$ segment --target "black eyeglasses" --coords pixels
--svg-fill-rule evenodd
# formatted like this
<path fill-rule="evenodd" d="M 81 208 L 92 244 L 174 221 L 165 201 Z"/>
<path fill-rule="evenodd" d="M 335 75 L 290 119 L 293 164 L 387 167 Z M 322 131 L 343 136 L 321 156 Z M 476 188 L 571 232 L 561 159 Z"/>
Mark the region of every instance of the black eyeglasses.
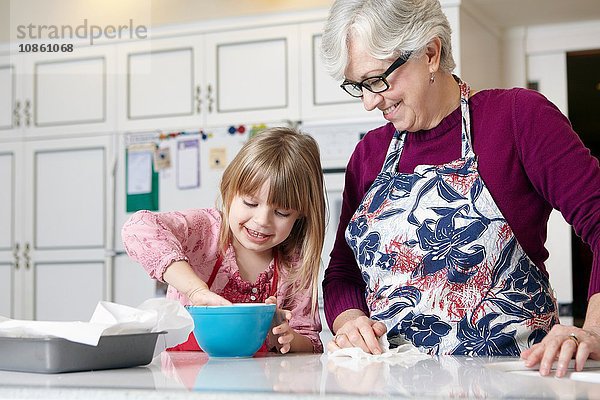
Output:
<path fill-rule="evenodd" d="M 376 76 L 366 78 L 360 82 L 355 82 L 346 80 L 339 86 L 345 91 L 352 96 L 358 98 L 363 97 L 363 87 L 373 93 L 380 93 L 386 91 L 390 86 L 386 79 L 391 73 L 408 61 L 412 52 L 408 52 L 397 58 L 383 74 Z"/>

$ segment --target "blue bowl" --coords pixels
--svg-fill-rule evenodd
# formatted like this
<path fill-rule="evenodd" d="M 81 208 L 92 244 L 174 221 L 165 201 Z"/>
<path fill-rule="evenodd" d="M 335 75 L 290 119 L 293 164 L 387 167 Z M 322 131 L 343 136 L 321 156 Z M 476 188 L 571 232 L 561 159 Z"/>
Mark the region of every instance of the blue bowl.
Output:
<path fill-rule="evenodd" d="M 201 349 L 211 357 L 250 357 L 254 355 L 266 339 L 276 308 L 276 304 L 252 303 L 237 303 L 229 306 L 190 306 L 186 307 L 194 322 L 194 335 Z"/>

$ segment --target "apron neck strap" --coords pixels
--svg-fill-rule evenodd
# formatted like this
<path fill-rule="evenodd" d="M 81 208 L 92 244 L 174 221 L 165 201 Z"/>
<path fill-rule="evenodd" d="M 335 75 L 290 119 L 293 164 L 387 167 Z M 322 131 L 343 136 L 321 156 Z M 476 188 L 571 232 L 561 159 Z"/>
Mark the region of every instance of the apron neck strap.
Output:
<path fill-rule="evenodd" d="M 470 117 L 469 106 L 469 99 L 470 89 L 469 85 L 456 76 L 454 76 L 460 88 L 460 102 L 462 119 L 461 117 L 461 140 L 462 146 L 461 153 L 463 158 L 474 158 L 475 156 L 472 146 Z"/>

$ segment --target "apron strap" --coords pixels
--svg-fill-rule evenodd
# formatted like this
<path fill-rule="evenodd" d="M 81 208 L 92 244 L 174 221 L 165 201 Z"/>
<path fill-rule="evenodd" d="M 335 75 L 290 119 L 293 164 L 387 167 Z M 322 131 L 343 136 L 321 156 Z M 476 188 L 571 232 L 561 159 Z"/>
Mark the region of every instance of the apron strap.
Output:
<path fill-rule="evenodd" d="M 469 85 L 455 76 L 460 88 L 460 102 L 462 119 L 461 130 L 461 140 L 462 146 L 461 153 L 463 158 L 476 158 L 472 147 L 471 130 L 470 115 L 468 102 L 469 100 L 470 89 Z"/>
<path fill-rule="evenodd" d="M 208 281 L 207 280 L 207 285 L 209 289 L 214 281 L 217 273 L 220 268 L 222 264 L 222 255 L 219 253 L 216 261 Z"/>

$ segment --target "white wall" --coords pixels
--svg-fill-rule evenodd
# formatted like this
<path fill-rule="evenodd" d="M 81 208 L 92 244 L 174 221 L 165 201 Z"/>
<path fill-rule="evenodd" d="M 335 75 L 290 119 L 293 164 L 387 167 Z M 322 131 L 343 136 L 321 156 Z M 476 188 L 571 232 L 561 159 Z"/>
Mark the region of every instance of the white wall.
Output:
<path fill-rule="evenodd" d="M 460 17 L 460 27 L 461 31 L 459 52 L 453 54 L 460 54 L 461 65 L 460 75 L 463 80 L 469 83 L 474 90 L 479 90 L 487 88 L 502 87 L 502 34 L 495 24 L 476 10 L 466 4 L 461 8 Z"/>
<path fill-rule="evenodd" d="M 166 25 L 192 23 L 206 20 L 287 12 L 320 8 L 327 9 L 334 1 L 330 0 L 169 0 L 102 0 L 53 0 L 49 1 L 29 0 L 0 0 L 0 43 L 15 39 L 17 25 L 32 23 L 38 25 L 65 25 L 78 26 L 85 17 L 91 23 L 99 26 L 114 25 L 127 23 L 130 18 L 138 25 L 144 25 L 150 28 Z"/>

